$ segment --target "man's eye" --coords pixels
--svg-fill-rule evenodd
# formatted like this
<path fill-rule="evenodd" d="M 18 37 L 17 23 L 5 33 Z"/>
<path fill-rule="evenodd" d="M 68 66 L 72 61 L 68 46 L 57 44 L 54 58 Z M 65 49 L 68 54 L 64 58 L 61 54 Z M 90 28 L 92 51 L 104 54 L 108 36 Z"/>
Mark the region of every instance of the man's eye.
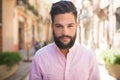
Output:
<path fill-rule="evenodd" d="M 68 27 L 73 27 L 73 25 L 68 25 Z"/>

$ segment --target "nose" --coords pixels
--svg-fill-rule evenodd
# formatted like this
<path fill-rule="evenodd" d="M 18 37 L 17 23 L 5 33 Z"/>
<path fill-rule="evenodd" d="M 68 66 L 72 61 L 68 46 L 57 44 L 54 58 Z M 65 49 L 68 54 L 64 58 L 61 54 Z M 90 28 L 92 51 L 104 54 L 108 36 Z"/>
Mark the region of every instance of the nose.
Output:
<path fill-rule="evenodd" d="M 65 26 L 62 31 L 63 35 L 68 35 L 68 30 Z"/>

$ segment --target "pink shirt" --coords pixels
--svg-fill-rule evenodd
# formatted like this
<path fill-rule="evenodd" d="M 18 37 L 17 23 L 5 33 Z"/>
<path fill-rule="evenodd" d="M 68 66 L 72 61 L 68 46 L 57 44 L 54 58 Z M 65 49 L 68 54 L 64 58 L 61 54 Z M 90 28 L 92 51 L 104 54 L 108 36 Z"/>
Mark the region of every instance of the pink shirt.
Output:
<path fill-rule="evenodd" d="M 43 49 L 38 50 L 34 57 L 34 59 L 33 59 L 31 68 L 30 73 L 29 80 L 100 80 L 99 75 L 97 63 L 95 57 L 90 51 L 83 47 L 79 44 L 77 44 L 75 43 L 73 47 L 70 50 L 69 48 L 69 53 L 67 55 L 67 57 L 66 57 L 63 55 L 55 44 L 56 43 L 53 43 L 47 46 L 42 48 Z"/>

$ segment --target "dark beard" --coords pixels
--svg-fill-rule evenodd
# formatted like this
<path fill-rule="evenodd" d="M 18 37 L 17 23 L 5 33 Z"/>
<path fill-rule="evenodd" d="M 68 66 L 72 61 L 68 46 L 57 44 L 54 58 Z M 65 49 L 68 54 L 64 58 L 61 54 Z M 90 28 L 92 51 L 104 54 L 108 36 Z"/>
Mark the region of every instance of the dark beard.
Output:
<path fill-rule="evenodd" d="M 53 35 L 55 43 L 60 49 L 69 49 L 74 45 L 76 37 L 76 33 L 73 37 L 67 35 L 63 35 L 58 37 L 57 38 L 54 32 L 53 31 Z M 62 37 L 66 37 L 70 38 L 70 42 L 67 44 L 62 43 L 60 40 L 60 38 L 64 38 Z"/>

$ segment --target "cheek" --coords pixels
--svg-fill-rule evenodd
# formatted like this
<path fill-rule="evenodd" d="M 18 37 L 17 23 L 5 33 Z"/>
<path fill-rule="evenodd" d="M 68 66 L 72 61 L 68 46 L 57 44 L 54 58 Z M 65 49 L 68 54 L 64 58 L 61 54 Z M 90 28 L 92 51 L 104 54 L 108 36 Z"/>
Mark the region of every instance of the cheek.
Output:
<path fill-rule="evenodd" d="M 71 31 L 70 32 L 71 36 L 74 36 L 76 34 L 77 30 L 75 29 Z"/>
<path fill-rule="evenodd" d="M 61 32 L 58 30 L 53 30 L 54 33 L 56 37 L 57 37 L 61 36 Z"/>

